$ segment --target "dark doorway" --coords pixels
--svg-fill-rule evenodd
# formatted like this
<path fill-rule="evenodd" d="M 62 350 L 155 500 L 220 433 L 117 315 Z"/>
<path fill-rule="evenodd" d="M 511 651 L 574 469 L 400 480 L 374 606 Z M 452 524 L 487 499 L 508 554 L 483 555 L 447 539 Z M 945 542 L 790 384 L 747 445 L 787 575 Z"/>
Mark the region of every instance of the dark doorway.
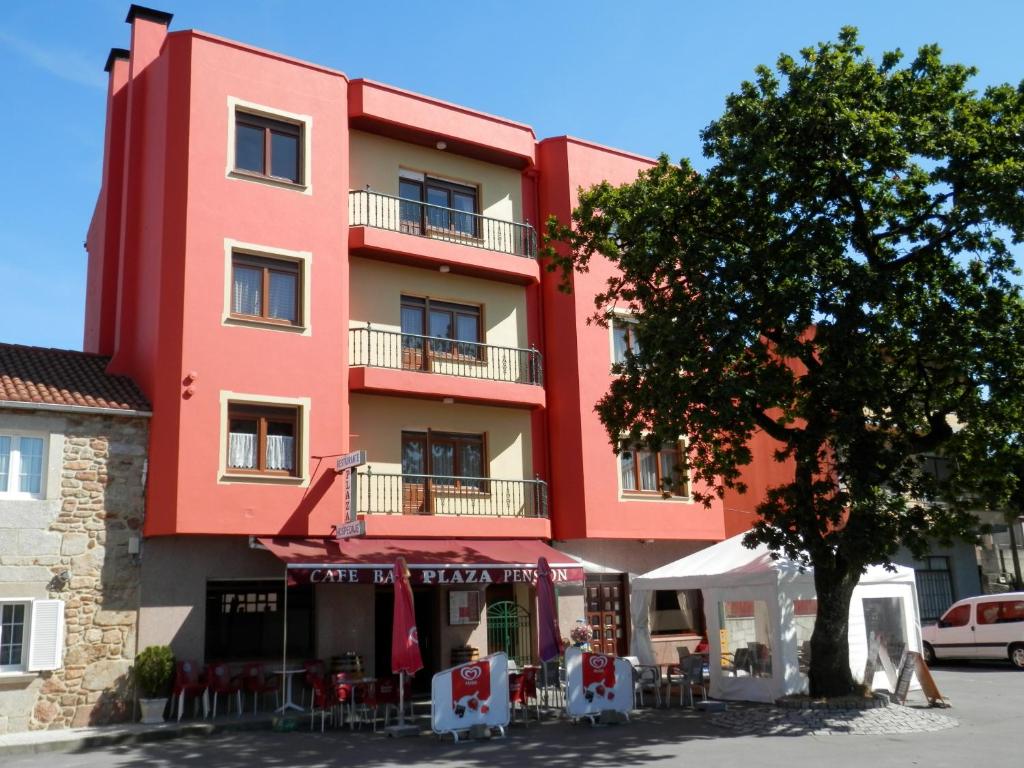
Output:
<path fill-rule="evenodd" d="M 414 603 L 420 650 L 424 668 L 415 675 L 412 680 L 413 692 L 417 694 L 429 693 L 433 676 L 440 668 L 438 664 L 439 627 L 437 622 L 439 589 L 429 588 L 414 588 Z M 394 604 L 394 591 L 392 587 L 383 587 L 376 590 L 375 597 L 375 676 L 391 675 L 391 650 Z"/>

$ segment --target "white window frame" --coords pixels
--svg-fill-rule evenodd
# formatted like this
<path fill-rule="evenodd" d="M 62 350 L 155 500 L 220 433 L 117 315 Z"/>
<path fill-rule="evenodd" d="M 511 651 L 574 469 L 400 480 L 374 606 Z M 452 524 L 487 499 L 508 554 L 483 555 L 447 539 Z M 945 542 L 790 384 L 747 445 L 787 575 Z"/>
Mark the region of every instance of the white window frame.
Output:
<path fill-rule="evenodd" d="M 0 601 L 0 605 L 22 605 L 26 607 L 24 619 L 21 658 L 19 663 L 0 666 L 0 678 L 21 675 L 34 672 L 55 670 L 62 668 L 63 660 L 65 627 L 64 614 L 64 604 L 62 600 L 43 599 L 27 597 L 2 597 Z"/>
<path fill-rule="evenodd" d="M 49 434 L 42 432 L 35 432 L 0 428 L 0 437 L 11 437 L 10 461 L 9 459 L 7 487 L 0 487 L 0 499 L 10 500 L 27 499 L 46 499 L 49 462 Z M 18 486 L 21 466 L 21 459 L 20 442 L 22 438 L 32 438 L 42 440 L 42 445 L 40 473 L 40 490 L 36 493 L 12 489 Z"/>
<path fill-rule="evenodd" d="M 636 326 L 638 321 L 634 313 L 630 310 L 622 308 L 613 308 L 608 311 L 607 317 L 608 321 L 609 357 L 612 367 L 625 361 L 616 359 L 615 344 L 615 324 L 629 324 Z"/>
<path fill-rule="evenodd" d="M 0 598 L 0 608 L 9 605 L 25 605 L 25 611 L 21 657 L 18 664 L 13 664 L 0 665 L 0 675 L 24 673 L 28 667 L 28 659 L 30 648 L 32 608 L 33 598 Z M 3 626 L 0 622 L 0 643 L 3 643 Z M 2 617 L 2 611 L 0 611 L 0 617 Z"/>

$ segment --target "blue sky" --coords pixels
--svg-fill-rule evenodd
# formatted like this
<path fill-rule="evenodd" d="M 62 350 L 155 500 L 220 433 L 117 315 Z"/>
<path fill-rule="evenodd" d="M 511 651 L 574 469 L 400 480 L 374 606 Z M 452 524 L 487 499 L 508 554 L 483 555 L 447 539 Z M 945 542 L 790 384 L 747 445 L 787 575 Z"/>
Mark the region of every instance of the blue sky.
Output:
<path fill-rule="evenodd" d="M 1024 27 L 1024 3 L 1018 1 L 862 0 L 858 2 L 734 0 L 727 2 L 654 0 L 557 2 L 470 0 L 455 2 L 252 0 L 151 0 L 152 6 L 175 14 L 171 29 L 197 28 L 342 70 L 352 77 L 367 77 L 530 124 L 540 137 L 570 134 L 647 155 L 699 158 L 698 131 L 720 114 L 725 97 L 760 63 L 773 63 L 778 54 L 834 37 L 844 23 L 860 26 L 862 41 L 872 55 L 898 47 L 911 54 L 923 43 L 939 42 L 948 59 L 977 66 L 976 86 L 1024 79 L 1019 33 Z M 0 121 L 0 146 L 5 147 L 0 195 L 0 341 L 80 349 L 83 323 L 86 255 L 82 245 L 100 182 L 105 101 L 104 63 L 110 47 L 128 47 L 129 27 L 123 22 L 129 3 L 121 0 L 0 0 L 0 92 L 8 119 Z"/>

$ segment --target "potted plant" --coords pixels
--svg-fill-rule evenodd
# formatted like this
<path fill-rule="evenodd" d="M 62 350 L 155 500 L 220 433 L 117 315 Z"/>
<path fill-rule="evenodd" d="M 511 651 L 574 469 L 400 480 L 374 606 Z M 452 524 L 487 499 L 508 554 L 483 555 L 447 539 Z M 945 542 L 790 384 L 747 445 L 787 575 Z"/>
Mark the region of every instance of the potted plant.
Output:
<path fill-rule="evenodd" d="M 139 700 L 142 713 L 142 724 L 158 724 L 164 722 L 163 713 L 166 707 L 168 687 L 173 673 L 175 660 L 170 647 L 163 645 L 154 645 L 146 648 L 138 654 L 134 667 L 134 676 L 140 696 Z"/>

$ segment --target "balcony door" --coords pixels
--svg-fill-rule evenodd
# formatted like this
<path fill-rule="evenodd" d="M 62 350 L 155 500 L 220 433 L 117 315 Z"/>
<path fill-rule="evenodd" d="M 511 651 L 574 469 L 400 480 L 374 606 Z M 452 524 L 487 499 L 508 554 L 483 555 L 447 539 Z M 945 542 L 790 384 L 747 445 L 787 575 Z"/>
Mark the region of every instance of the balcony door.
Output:
<path fill-rule="evenodd" d="M 461 362 L 483 360 L 483 352 L 480 307 L 433 300 L 423 297 L 401 296 L 402 366 L 405 370 L 430 370 L 429 359 L 455 360 L 457 365 Z M 430 336 L 428 345 L 424 336 Z"/>
<path fill-rule="evenodd" d="M 448 496 L 466 492 L 480 492 L 485 490 L 485 476 L 486 457 L 484 435 L 427 432 L 402 432 L 403 514 L 433 514 L 435 510 L 434 497 L 438 495 Z"/>
<path fill-rule="evenodd" d="M 435 232 L 473 238 L 479 237 L 477 221 L 478 205 L 477 189 L 473 187 L 427 176 L 412 178 L 420 174 L 410 174 L 399 179 L 401 231 L 419 235 Z"/>

